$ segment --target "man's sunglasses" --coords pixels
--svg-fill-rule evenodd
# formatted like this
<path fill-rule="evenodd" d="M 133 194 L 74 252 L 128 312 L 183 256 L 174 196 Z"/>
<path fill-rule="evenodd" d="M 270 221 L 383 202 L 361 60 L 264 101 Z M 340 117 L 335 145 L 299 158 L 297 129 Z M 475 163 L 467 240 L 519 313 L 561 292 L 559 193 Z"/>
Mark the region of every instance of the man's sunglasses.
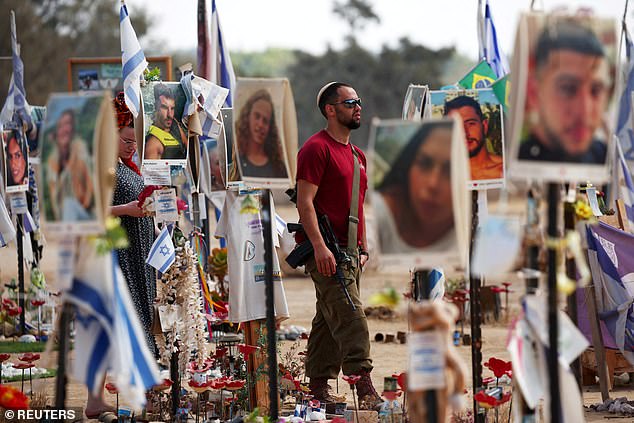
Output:
<path fill-rule="evenodd" d="M 360 97 L 356 99 L 347 99 L 339 102 L 333 103 L 330 104 L 334 105 L 341 104 L 345 106 L 347 108 L 351 109 L 358 105 L 360 107 L 362 106 Z"/>

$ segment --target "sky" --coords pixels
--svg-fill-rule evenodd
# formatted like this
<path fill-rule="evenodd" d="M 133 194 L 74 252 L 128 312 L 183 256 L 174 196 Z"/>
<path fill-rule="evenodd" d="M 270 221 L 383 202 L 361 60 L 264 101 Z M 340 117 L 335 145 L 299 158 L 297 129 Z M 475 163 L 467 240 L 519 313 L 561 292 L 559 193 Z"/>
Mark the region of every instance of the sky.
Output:
<path fill-rule="evenodd" d="M 221 24 L 229 51 L 261 51 L 271 47 L 299 49 L 316 54 L 322 54 L 329 45 L 336 49 L 342 47 L 349 30 L 345 22 L 336 17 L 332 12 L 334 0 L 216 0 Z M 453 46 L 461 53 L 476 61 L 478 48 L 476 22 L 477 0 L 368 0 L 381 20 L 380 24 L 370 23 L 356 34 L 357 41 L 364 47 L 377 52 L 384 43 L 394 47 L 400 38 L 406 36 L 413 41 L 434 49 Z M 135 6 L 149 8 L 154 23 L 149 32 L 149 37 L 160 46 L 165 46 L 166 51 L 156 53 L 168 55 L 170 49 L 195 48 L 197 43 L 196 28 L 197 0 L 127 0 L 128 9 L 133 19 Z M 530 8 L 531 0 L 489 0 L 501 45 L 508 55 L 511 50 L 515 34 L 515 27 L 522 12 Z M 596 16 L 622 18 L 625 0 L 569 0 L 563 1 L 535 0 L 535 7 L 550 11 L 563 5 L 574 12 L 581 6 L 593 9 Z M 628 19 L 629 25 L 634 25 L 634 7 L 631 7 Z"/>

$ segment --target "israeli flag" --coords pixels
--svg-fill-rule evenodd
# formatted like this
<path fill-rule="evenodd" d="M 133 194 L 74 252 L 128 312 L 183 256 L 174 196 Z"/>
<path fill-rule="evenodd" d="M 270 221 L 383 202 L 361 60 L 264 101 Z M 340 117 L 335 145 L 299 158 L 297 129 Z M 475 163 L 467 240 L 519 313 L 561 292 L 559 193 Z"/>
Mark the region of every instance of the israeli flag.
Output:
<path fill-rule="evenodd" d="M 10 81 L 8 94 L 2 110 L 0 113 L 0 124 L 5 125 L 10 122 L 13 121 L 20 126 L 24 123 L 31 125 L 30 107 L 26 100 L 26 95 L 23 81 L 24 77 L 24 66 L 19 54 L 19 46 L 17 42 L 17 37 L 15 21 L 15 15 L 13 11 L 10 12 L 11 30 L 12 60 L 13 68 L 13 73 Z"/>
<path fill-rule="evenodd" d="M 28 210 L 27 209 L 26 213 L 22 214 L 24 231 L 27 233 L 33 232 L 37 230 L 37 226 L 32 216 Z"/>
<path fill-rule="evenodd" d="M 211 45 L 210 54 L 211 58 L 210 63 L 210 81 L 222 87 L 229 89 L 229 93 L 225 103 L 225 107 L 232 107 L 234 94 L 236 85 L 236 80 L 230 56 L 225 44 L 224 36 L 223 36 L 215 0 L 212 0 L 211 31 Z"/>
<path fill-rule="evenodd" d="M 103 388 L 102 381 L 106 372 L 111 377 L 121 393 L 134 409 L 142 408 L 145 403 L 145 391 L 160 382 L 160 374 L 155 360 L 145 342 L 146 338 L 131 300 L 129 290 L 117 262 L 116 254 L 97 255 L 93 245 L 86 245 L 80 251 L 80 259 L 77 265 L 71 289 L 66 294 L 66 300 L 76 306 L 76 326 L 75 345 L 76 353 L 70 371 L 74 378 L 86 384 L 92 395 L 99 395 Z"/>
<path fill-rule="evenodd" d="M 625 206 L 630 233 L 634 231 L 634 183 L 622 150 L 620 143 L 616 142 L 616 148 L 620 163 L 621 164 L 620 168 L 623 175 L 624 185 L 620 185 L 621 191 L 621 197 Z"/>
<path fill-rule="evenodd" d="M 148 64 L 131 23 L 128 13 L 126 5 L 122 4 L 120 11 L 120 30 L 122 57 L 122 65 L 123 85 L 126 104 L 136 119 L 140 108 L 140 79 Z"/>
<path fill-rule="evenodd" d="M 167 225 L 166 224 L 152 246 L 149 254 L 145 262 L 150 265 L 162 273 L 165 273 L 174 262 L 175 260 L 175 251 Z"/>
<path fill-rule="evenodd" d="M 497 34 L 488 0 L 486 0 L 483 17 L 481 19 L 480 50 L 481 58 L 485 59 L 497 76 L 498 79 L 509 73 L 509 65 L 506 57 L 499 46 Z M 479 7 L 479 11 L 481 11 L 481 7 Z"/>
<path fill-rule="evenodd" d="M 632 61 L 632 56 L 634 45 L 628 31 L 624 30 L 626 48 L 627 66 L 627 75 L 625 79 L 625 85 L 620 99 L 616 130 L 616 134 L 618 138 L 618 143 L 622 151 L 621 156 L 629 163 L 634 162 L 634 133 L 632 123 L 632 93 L 634 90 L 634 61 Z"/>

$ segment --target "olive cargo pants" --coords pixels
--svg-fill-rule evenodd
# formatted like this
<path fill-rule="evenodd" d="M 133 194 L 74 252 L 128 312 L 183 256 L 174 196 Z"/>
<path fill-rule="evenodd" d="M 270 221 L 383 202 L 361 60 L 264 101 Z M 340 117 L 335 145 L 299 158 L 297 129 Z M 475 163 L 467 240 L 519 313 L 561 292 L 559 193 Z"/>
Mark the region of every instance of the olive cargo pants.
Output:
<path fill-rule="evenodd" d="M 356 307 L 356 311 L 352 310 L 340 285 L 336 278 L 322 275 L 317 270 L 314 257 L 308 261 L 305 268 L 313 280 L 316 292 L 316 313 L 312 321 L 312 327 L 308 343 L 308 354 L 306 362 L 306 375 L 310 378 L 321 378 L 336 379 L 341 369 L 345 375 L 356 374 L 363 369 L 372 371 L 372 361 L 370 357 L 370 347 L 368 325 L 360 300 L 359 289 L 360 272 L 358 252 L 354 251 L 350 265 L 343 266 L 343 272 L 347 289 Z"/>

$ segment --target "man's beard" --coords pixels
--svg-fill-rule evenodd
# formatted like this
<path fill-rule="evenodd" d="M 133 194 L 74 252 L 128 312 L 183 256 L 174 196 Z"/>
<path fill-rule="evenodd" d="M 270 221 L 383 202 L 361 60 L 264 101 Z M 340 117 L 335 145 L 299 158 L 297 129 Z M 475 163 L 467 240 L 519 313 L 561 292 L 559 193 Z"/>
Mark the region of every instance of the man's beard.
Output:
<path fill-rule="evenodd" d="M 351 117 L 348 119 L 343 119 L 338 113 L 338 119 L 339 123 L 351 130 L 354 130 L 359 128 L 361 124 L 361 121 L 355 121 L 353 117 Z"/>
<path fill-rule="evenodd" d="M 484 139 L 480 142 L 479 142 L 475 149 L 471 151 L 469 151 L 469 157 L 472 158 L 478 155 L 482 149 L 485 143 Z"/>

